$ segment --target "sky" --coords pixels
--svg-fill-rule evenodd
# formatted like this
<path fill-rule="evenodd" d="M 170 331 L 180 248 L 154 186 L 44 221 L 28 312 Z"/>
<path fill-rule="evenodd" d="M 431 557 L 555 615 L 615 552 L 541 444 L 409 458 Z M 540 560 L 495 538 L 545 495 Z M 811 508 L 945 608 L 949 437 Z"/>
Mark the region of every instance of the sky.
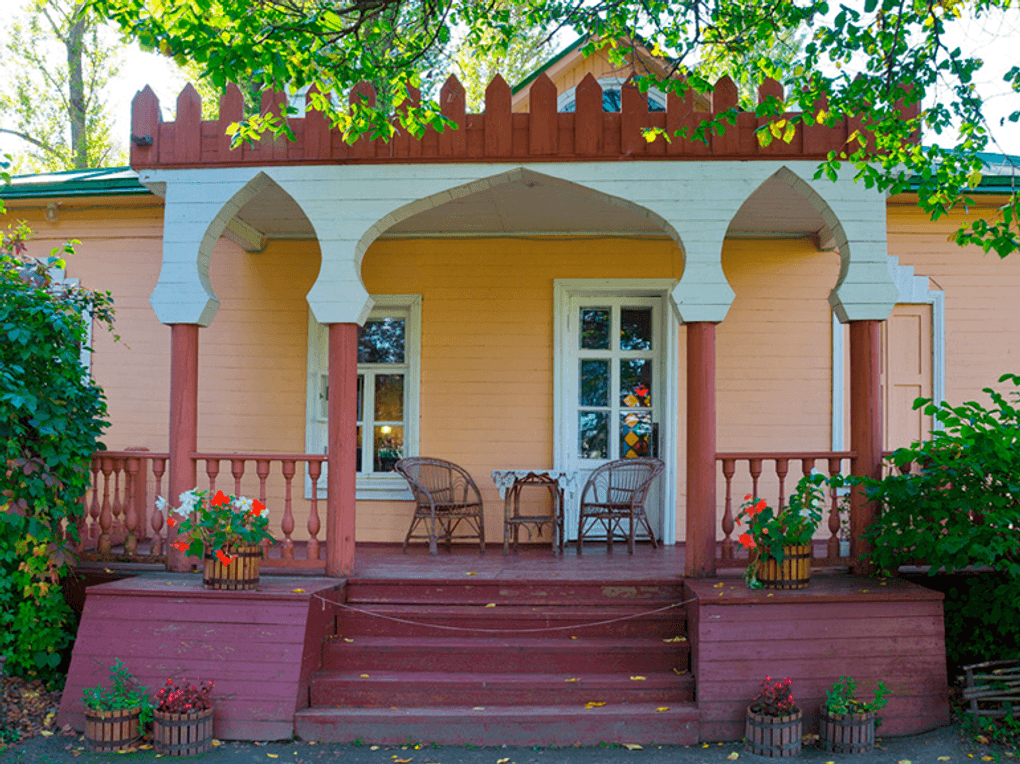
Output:
<path fill-rule="evenodd" d="M 1020 64 L 1020 14 L 1015 5 L 1010 15 L 1000 13 L 990 19 L 964 22 L 957 38 L 947 39 L 947 44 L 960 46 L 965 50 L 978 50 L 987 64 L 977 84 L 985 100 L 988 117 L 998 144 L 990 147 L 989 151 L 1020 155 L 1020 124 L 1008 122 L 1000 128 L 999 121 L 1013 111 L 1020 109 L 1020 95 L 1010 92 L 1002 81 L 1002 74 L 1012 66 Z M 164 109 L 164 118 L 171 118 L 174 101 L 187 80 L 172 61 L 161 55 L 143 52 L 133 43 L 125 52 L 119 74 L 109 85 L 107 100 L 116 122 L 114 132 L 126 151 L 130 125 L 130 101 L 147 83 L 154 90 Z M 2 20 L 12 18 L 24 4 L 24 0 L 0 0 L 0 41 L 4 37 Z M 0 134 L 0 153 L 18 151 L 19 140 Z M 926 141 L 950 146 L 954 138 L 953 133 L 941 136 L 925 136 Z M 7 55 L 0 55 L 0 86 L 6 78 Z"/>

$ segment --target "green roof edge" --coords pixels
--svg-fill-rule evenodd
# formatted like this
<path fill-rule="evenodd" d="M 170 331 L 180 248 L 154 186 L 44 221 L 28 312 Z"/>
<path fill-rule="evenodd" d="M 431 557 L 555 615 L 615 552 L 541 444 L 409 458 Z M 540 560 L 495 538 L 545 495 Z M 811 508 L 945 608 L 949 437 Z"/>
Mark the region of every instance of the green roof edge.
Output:
<path fill-rule="evenodd" d="M 0 183 L 0 198 L 8 199 L 51 198 L 63 198 L 88 196 L 133 195 L 152 195 L 151 191 L 140 183 L 137 177 L 108 178 L 107 176 L 133 171 L 128 165 L 114 168 L 102 168 L 90 170 L 79 170 L 45 173 L 49 176 L 70 176 L 65 180 L 59 180 L 18 184 L 18 180 L 34 176 L 14 176 L 10 185 Z"/>
<path fill-rule="evenodd" d="M 584 44 L 586 37 L 580 37 L 553 57 L 548 60 L 528 76 L 512 87 L 512 94 L 515 95 L 530 84 L 542 73 Z"/>

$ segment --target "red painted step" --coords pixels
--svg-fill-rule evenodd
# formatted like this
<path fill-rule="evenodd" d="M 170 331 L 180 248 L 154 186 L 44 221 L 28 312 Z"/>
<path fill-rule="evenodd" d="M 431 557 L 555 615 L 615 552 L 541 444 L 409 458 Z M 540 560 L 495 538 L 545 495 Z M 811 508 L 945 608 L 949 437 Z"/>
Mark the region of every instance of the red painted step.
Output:
<path fill-rule="evenodd" d="M 645 603 L 600 605 L 562 606 L 540 604 L 518 605 L 497 605 L 491 608 L 481 604 L 429 604 L 411 615 L 407 605 L 364 603 L 346 603 L 350 606 L 341 611 L 339 631 L 342 636 L 441 636 L 459 633 L 468 636 L 486 636 L 486 632 L 516 631 L 525 637 L 530 630 L 561 630 L 563 636 L 672 638 L 686 636 L 686 615 L 683 608 L 670 608 L 668 603 L 649 602 Z M 477 632 L 460 632 L 461 629 L 477 629 Z"/>
<path fill-rule="evenodd" d="M 364 636 L 329 640 L 324 647 L 323 668 L 363 673 L 372 670 L 401 671 L 458 672 L 468 667 L 477 672 L 534 673 L 594 673 L 627 672 L 641 674 L 688 670 L 688 643 L 665 643 L 660 639 L 638 638 L 614 638 L 610 639 L 549 637 L 515 638 L 424 637 L 417 638 Z"/>
<path fill-rule="evenodd" d="M 698 742 L 700 714 L 694 704 L 620 704 L 609 702 L 605 706 L 588 709 L 569 706 L 436 707 L 358 708 L 308 708 L 295 714 L 295 731 L 299 738 L 327 742 L 349 742 L 360 740 L 368 744 L 401 744 L 409 741 L 445 745 L 510 746 L 589 745 L 605 743 L 675 744 L 690 745 Z"/>
<path fill-rule="evenodd" d="M 583 706 L 590 701 L 611 701 L 615 703 L 653 703 L 664 705 L 693 701 L 693 680 L 690 674 L 656 673 L 638 679 L 626 674 L 594 674 L 574 676 L 563 674 L 449 673 L 372 671 L 363 674 L 328 670 L 320 673 L 312 685 L 311 706 L 369 707 L 414 706 L 508 706 L 541 705 Z"/>
<path fill-rule="evenodd" d="M 346 594 L 348 603 L 383 603 L 421 605 L 426 602 L 436 604 L 442 603 L 555 604 L 570 606 L 589 604 L 625 604 L 658 600 L 663 604 L 683 601 L 685 589 L 682 582 L 615 581 L 607 584 L 571 581 L 511 582 L 487 579 L 473 579 L 463 582 L 410 579 L 358 579 L 347 582 Z"/>

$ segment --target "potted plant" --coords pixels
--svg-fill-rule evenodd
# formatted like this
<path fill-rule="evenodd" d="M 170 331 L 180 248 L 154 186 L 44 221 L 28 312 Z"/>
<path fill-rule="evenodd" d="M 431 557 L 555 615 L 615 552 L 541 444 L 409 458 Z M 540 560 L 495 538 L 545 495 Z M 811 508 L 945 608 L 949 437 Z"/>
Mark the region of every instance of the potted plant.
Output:
<path fill-rule="evenodd" d="M 151 705 L 147 696 L 145 687 L 139 686 L 120 660 L 116 659 L 110 669 L 111 688 L 108 692 L 100 685 L 83 689 L 83 703 L 85 707 L 85 741 L 87 750 L 103 752 L 118 751 L 135 743 L 140 737 L 145 725 L 151 717 Z"/>
<path fill-rule="evenodd" d="M 842 675 L 826 692 L 826 700 L 820 711 L 820 741 L 825 750 L 840 753 L 863 753 L 874 749 L 876 727 L 881 724 L 875 713 L 887 704 L 888 688 L 879 680 L 872 703 L 861 701 L 855 698 L 857 688 L 856 680 Z"/>
<path fill-rule="evenodd" d="M 205 753 L 211 749 L 213 737 L 213 710 L 211 697 L 213 682 L 201 682 L 197 686 L 185 680 L 179 684 L 172 678 L 168 678 L 166 685 L 155 694 L 156 705 L 153 714 L 153 744 L 157 753 L 175 756 Z"/>
<path fill-rule="evenodd" d="M 226 494 L 220 490 L 210 499 L 207 492 L 195 489 L 182 493 L 179 498 L 181 505 L 167 516 L 167 526 L 178 529 L 179 539 L 172 546 L 190 556 L 204 559 L 204 588 L 234 590 L 257 589 L 259 580 L 259 562 L 262 556 L 261 542 L 274 540 L 268 531 L 269 511 L 260 501 Z M 166 500 L 158 496 L 157 505 L 161 512 L 167 508 Z"/>
<path fill-rule="evenodd" d="M 822 488 L 828 482 L 822 474 L 806 475 L 799 481 L 787 504 L 778 511 L 769 506 L 764 500 L 750 495 L 745 496 L 735 522 L 746 524 L 747 530 L 738 537 L 738 542 L 751 553 L 751 560 L 745 572 L 745 580 L 750 588 L 770 588 L 795 589 L 807 587 L 810 581 L 811 540 L 821 521 L 825 495 Z"/>
<path fill-rule="evenodd" d="M 793 756 L 801 752 L 803 727 L 802 711 L 796 706 L 792 692 L 792 680 L 788 677 L 779 681 L 766 676 L 759 693 L 747 710 L 745 739 L 747 750 L 755 754 L 770 757 L 784 757 Z"/>

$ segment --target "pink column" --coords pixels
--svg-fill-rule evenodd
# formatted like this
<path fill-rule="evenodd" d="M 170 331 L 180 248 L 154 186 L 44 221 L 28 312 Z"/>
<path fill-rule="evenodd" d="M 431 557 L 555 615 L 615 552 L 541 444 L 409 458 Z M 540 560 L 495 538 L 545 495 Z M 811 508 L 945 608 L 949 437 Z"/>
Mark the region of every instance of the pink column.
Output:
<path fill-rule="evenodd" d="M 880 322 L 876 320 L 850 321 L 850 422 L 851 448 L 856 454 L 853 470 L 854 475 L 868 476 L 877 479 L 881 478 L 881 468 L 883 435 L 882 420 Z M 860 537 L 874 520 L 878 506 L 866 501 L 863 491 L 855 490 L 851 497 L 850 527 L 852 542 L 851 557 L 855 560 L 853 567 L 856 572 L 865 572 L 866 566 L 860 563 L 860 556 L 871 549 Z"/>
<path fill-rule="evenodd" d="M 176 507 L 180 493 L 196 487 L 196 467 L 191 455 L 197 449 L 198 371 L 199 326 L 194 324 L 171 324 L 170 428 L 169 437 L 169 473 L 167 501 Z M 167 527 L 167 569 L 174 571 L 187 571 L 191 569 L 191 562 L 183 553 L 170 546 L 176 539 L 176 530 Z"/>
<path fill-rule="evenodd" d="M 686 572 L 689 577 L 712 577 L 716 571 L 715 549 L 716 542 L 716 393 L 715 324 L 710 322 L 687 323 L 687 445 Z"/>
<path fill-rule="evenodd" d="M 329 324 L 328 464 L 326 522 L 326 575 L 338 577 L 353 573 L 355 548 L 357 421 L 357 349 L 358 325 L 351 323 Z"/>

